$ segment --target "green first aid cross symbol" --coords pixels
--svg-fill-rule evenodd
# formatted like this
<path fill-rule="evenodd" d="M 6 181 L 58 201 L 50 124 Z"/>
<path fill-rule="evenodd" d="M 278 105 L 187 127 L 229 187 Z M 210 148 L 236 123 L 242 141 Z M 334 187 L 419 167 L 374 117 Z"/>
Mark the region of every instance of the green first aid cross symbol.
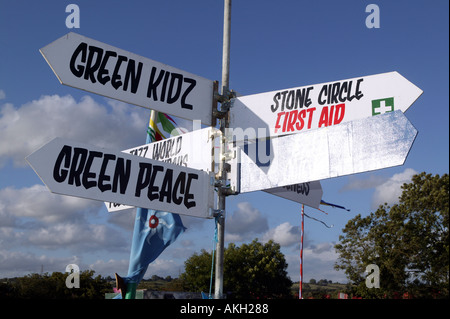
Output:
<path fill-rule="evenodd" d="M 390 97 L 392 98 L 387 98 L 375 100 L 372 100 L 372 116 L 394 111 L 394 97 Z"/>

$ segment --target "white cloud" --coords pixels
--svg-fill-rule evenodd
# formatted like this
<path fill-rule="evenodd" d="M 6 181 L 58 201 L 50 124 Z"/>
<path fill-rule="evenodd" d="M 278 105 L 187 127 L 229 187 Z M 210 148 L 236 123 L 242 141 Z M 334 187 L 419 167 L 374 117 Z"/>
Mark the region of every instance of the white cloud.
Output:
<path fill-rule="evenodd" d="M 108 214 L 108 222 L 122 228 L 130 233 L 132 233 L 134 229 L 135 222 L 136 210 L 135 208 L 131 208 L 126 210 L 114 212 Z"/>
<path fill-rule="evenodd" d="M 413 175 L 417 174 L 417 172 L 411 168 L 407 168 L 401 173 L 395 174 L 385 182 L 375 188 L 374 194 L 372 198 L 372 209 L 376 209 L 380 205 L 387 203 L 391 206 L 398 203 L 402 192 L 401 186 L 405 183 L 410 183 Z"/>
<path fill-rule="evenodd" d="M 2 222 L 0 226 L 0 247 L 15 250 L 24 247 L 51 250 L 61 249 L 76 252 L 82 252 L 103 250 L 114 251 L 125 251 L 128 247 L 129 242 L 108 223 L 99 224 L 87 220 L 97 216 L 103 203 L 72 197 L 52 194 L 43 185 L 34 185 L 34 186 L 17 189 L 10 187 L 0 190 L 0 217 Z"/>
<path fill-rule="evenodd" d="M 180 273 L 184 271 L 184 266 L 183 264 L 171 259 L 158 258 L 150 264 L 146 273 L 145 278 L 148 278 L 155 274 L 162 277 L 170 276 L 174 278 L 179 277 Z"/>
<path fill-rule="evenodd" d="M 43 249 L 53 250 L 54 249 L 63 249 L 78 252 L 97 251 L 105 249 L 109 250 L 113 249 L 122 250 L 127 246 L 122 244 L 123 238 L 119 235 L 111 228 L 105 225 L 93 224 L 60 223 L 49 227 L 42 227 L 28 232 L 27 241 L 27 247 L 32 246 L 36 246 Z"/>
<path fill-rule="evenodd" d="M 6 95 L 4 91 L 0 89 L 0 100 L 7 98 L 6 97 Z"/>
<path fill-rule="evenodd" d="M 374 188 L 386 182 L 387 178 L 382 176 L 375 175 L 371 175 L 367 178 L 363 179 L 351 175 L 348 179 L 348 183 L 343 186 L 339 191 L 339 192 L 343 192 L 355 190 L 358 190 Z"/>
<path fill-rule="evenodd" d="M 264 235 L 262 239 L 265 243 L 266 242 L 271 239 L 278 243 L 283 247 L 291 246 L 300 242 L 301 234 L 301 230 L 299 226 L 294 226 L 289 223 L 290 222 L 286 222 L 279 225 L 274 228 L 267 231 Z"/>
<path fill-rule="evenodd" d="M 36 185 L 19 189 L 11 187 L 0 189 L 0 215 L 2 218 L 2 226 L 11 225 L 17 225 L 18 219 L 23 218 L 30 219 L 45 223 L 53 223 L 61 221 L 70 221 L 79 220 L 84 218 L 84 211 L 91 213 L 97 211 L 101 207 L 102 203 L 95 201 L 50 193 L 46 187 L 42 185 Z"/>
<path fill-rule="evenodd" d="M 129 264 L 129 259 L 123 259 L 117 260 L 111 259 L 106 261 L 104 260 L 96 260 L 95 262 L 88 265 L 88 268 L 94 270 L 96 274 L 99 274 L 103 276 L 109 276 L 114 277 L 114 273 L 118 273 L 122 277 L 127 275 L 127 272 Z"/>
<path fill-rule="evenodd" d="M 7 159 L 12 159 L 15 166 L 26 166 L 24 158 L 54 138 L 62 137 L 115 150 L 120 150 L 142 144 L 144 140 L 149 111 L 142 108 L 134 107 L 113 101 L 108 102 L 110 108 L 97 103 L 90 96 L 85 96 L 78 102 L 70 95 L 65 96 L 54 95 L 44 96 L 16 108 L 12 104 L 7 103 L 0 106 L 0 164 L 4 164 Z"/>
<path fill-rule="evenodd" d="M 418 174 L 415 170 L 407 167 L 402 173 L 395 174 L 391 177 L 387 177 L 372 175 L 364 179 L 360 179 L 354 176 L 350 176 L 347 184 L 342 187 L 339 192 L 368 189 L 375 189 L 372 199 L 371 208 L 373 209 L 377 209 L 379 205 L 386 203 L 390 205 L 397 204 L 402 191 L 401 186 L 405 183 L 409 183 L 413 175 Z"/>
<path fill-rule="evenodd" d="M 324 279 L 331 280 L 335 282 L 346 283 L 347 279 L 343 271 L 338 272 L 334 268 L 335 261 L 337 260 L 338 256 L 334 249 L 334 243 L 324 242 L 316 245 L 312 245 L 304 248 L 303 255 L 303 282 L 306 283 L 313 278 L 317 280 Z M 297 250 L 297 254 L 292 254 L 286 255 L 286 260 L 288 264 L 288 271 L 293 281 L 299 281 L 300 275 L 299 276 L 300 263 L 299 250 Z"/>
<path fill-rule="evenodd" d="M 263 216 L 261 212 L 257 209 L 251 206 L 251 204 L 247 202 L 242 202 L 237 205 L 238 209 L 231 216 L 227 216 L 226 235 L 226 240 L 229 241 L 236 242 L 254 238 L 256 234 L 260 234 L 268 230 L 268 224 L 267 217 Z"/>
<path fill-rule="evenodd" d="M 81 271 L 91 269 L 95 271 L 95 275 L 109 276 L 114 277 L 115 272 L 125 276 L 127 273 L 129 259 L 120 259 L 116 260 L 112 259 L 108 260 L 97 260 L 93 263 L 87 264 L 83 262 L 83 258 L 79 256 L 52 257 L 44 254 L 40 255 L 28 252 L 23 252 L 0 250 L 0 263 L 1 267 L 0 272 L 0 278 L 4 278 L 19 277 L 27 275 L 31 273 L 40 273 L 42 269 L 44 273 L 60 272 L 64 273 L 68 264 L 75 264 L 79 266 Z"/>
<path fill-rule="evenodd" d="M 80 265 L 80 260 L 77 256 L 61 257 L 57 258 L 44 255 L 37 255 L 32 253 L 28 253 L 12 251 L 0 250 L 0 263 L 1 267 L 0 272 L 0 277 L 16 277 L 23 276 L 30 273 L 40 273 L 42 270 L 49 273 L 57 271 L 60 272 L 64 272 L 67 265 L 72 263 Z"/>

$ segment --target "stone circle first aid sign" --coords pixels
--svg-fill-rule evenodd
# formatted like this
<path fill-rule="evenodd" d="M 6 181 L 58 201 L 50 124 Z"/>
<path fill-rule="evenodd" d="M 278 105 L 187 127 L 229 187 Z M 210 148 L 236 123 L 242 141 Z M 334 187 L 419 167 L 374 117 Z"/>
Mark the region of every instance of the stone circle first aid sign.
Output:
<path fill-rule="evenodd" d="M 271 137 L 302 132 L 309 130 L 324 128 L 389 112 L 400 110 L 404 112 L 413 104 L 423 91 L 396 72 L 386 73 L 300 87 L 257 94 L 239 97 L 234 100 L 230 112 L 230 130 L 242 130 L 247 137 L 254 133 L 258 138 Z"/>

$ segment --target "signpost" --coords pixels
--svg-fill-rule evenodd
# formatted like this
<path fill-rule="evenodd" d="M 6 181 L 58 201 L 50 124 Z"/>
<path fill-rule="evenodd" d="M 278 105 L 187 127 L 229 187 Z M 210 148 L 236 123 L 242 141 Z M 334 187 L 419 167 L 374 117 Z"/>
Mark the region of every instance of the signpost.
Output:
<path fill-rule="evenodd" d="M 264 190 L 265 192 L 299 203 L 318 209 L 320 205 L 323 193 L 321 185 L 319 181 L 311 181 L 313 182 L 308 182 L 297 184 L 279 187 Z"/>
<path fill-rule="evenodd" d="M 344 80 L 269 92 L 235 98 L 230 113 L 230 128 L 249 135 L 253 134 L 259 138 L 268 136 L 272 137 L 328 127 L 397 110 L 404 112 L 413 104 L 423 91 L 407 80 L 397 72 L 390 72 L 370 76 L 366 76 Z"/>
<path fill-rule="evenodd" d="M 282 186 L 364 172 L 403 164 L 418 132 L 400 110 L 381 115 L 345 123 L 325 129 L 318 129 L 271 139 L 269 165 L 258 165 L 254 155 L 247 155 L 242 149 L 238 149 L 240 160 L 240 167 L 237 173 L 239 180 L 240 192 L 246 192 L 269 189 Z"/>
<path fill-rule="evenodd" d="M 199 120 L 206 125 L 212 125 L 213 81 L 201 77 L 173 67 L 152 60 L 83 36 L 71 32 L 39 50 L 42 54 L 62 84 L 77 88 L 132 104 L 191 120 Z"/>
<path fill-rule="evenodd" d="M 197 130 L 166 139 L 139 146 L 122 151 L 124 153 L 173 164 L 209 172 L 214 172 L 213 162 L 214 150 L 214 138 L 220 131 L 214 128 L 211 127 Z M 133 206 L 129 206 L 118 203 L 107 202 L 105 204 L 109 212 L 118 211 L 133 208 Z"/>
<path fill-rule="evenodd" d="M 217 245 L 215 280 L 215 298 L 223 298 L 223 267 L 225 220 L 225 200 L 227 195 L 260 190 L 313 207 L 318 208 L 323 193 L 319 180 L 364 172 L 403 164 L 418 132 L 403 114 L 423 92 L 397 72 L 392 72 L 232 98 L 229 86 L 231 0 L 224 0 L 224 26 L 221 94 L 216 95 L 214 82 L 192 74 L 71 32 L 40 50 L 61 83 L 118 100 L 191 120 L 199 119 L 206 126 L 215 126 L 218 118 L 220 122 L 220 133 L 211 127 L 119 152 L 114 152 L 57 138 L 30 155 L 27 160 L 52 192 L 120 204 L 116 210 L 134 206 L 205 218 L 216 217 Z M 215 146 L 210 137 L 220 136 L 219 172 L 214 176 L 216 160 L 212 154 Z M 213 210 L 215 189 L 217 187 L 217 209 Z M 220 111 L 215 107 L 218 100 L 222 104 Z"/>
<path fill-rule="evenodd" d="M 212 173 L 207 172 L 118 152 L 110 151 L 84 144 L 56 138 L 32 154 L 28 156 L 27 160 L 51 192 L 102 201 L 111 201 L 141 207 L 198 217 L 211 218 L 214 201 L 214 179 Z"/>

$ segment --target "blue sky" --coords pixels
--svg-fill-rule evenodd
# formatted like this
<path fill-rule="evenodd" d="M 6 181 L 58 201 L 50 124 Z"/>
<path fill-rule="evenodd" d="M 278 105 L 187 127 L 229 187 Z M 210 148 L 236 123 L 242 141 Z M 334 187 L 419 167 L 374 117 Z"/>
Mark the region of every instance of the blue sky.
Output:
<path fill-rule="evenodd" d="M 119 150 L 144 144 L 149 114 L 148 110 L 61 85 L 39 52 L 42 47 L 71 31 L 213 80 L 221 79 L 223 4 L 221 0 L 167 1 L 0 1 L 0 277 L 17 276 L 40 271 L 64 271 L 67 264 L 76 263 L 83 269 L 92 268 L 101 275 L 126 274 L 131 241 L 134 210 L 109 214 L 103 204 L 99 202 L 51 194 L 23 159 L 54 137 L 66 137 L 82 142 Z M 449 37 L 448 0 L 386 1 L 263 1 L 234 1 L 232 9 L 230 88 L 245 95 L 393 71 L 397 71 L 425 92 L 405 114 L 419 132 L 405 164 L 397 167 L 321 181 L 324 192 L 323 200 L 346 206 L 351 212 L 323 207 L 328 215 L 307 207 L 306 213 L 334 227 L 328 228 L 313 220 L 305 218 L 304 279 L 328 279 L 345 282 L 345 275 L 332 269 L 337 256 L 333 248 L 346 222 L 358 214 L 367 215 L 383 202 L 395 203 L 402 183 L 408 182 L 413 174 L 424 171 L 441 175 L 449 172 Z M 257 237 L 263 241 L 273 239 L 279 242 L 289 264 L 289 274 L 293 280 L 299 280 L 300 205 L 262 192 L 255 192 L 228 197 L 226 239 L 241 244 Z M 211 250 L 214 228 L 213 220 L 182 217 L 188 230 L 150 266 L 147 275 L 179 276 L 186 258 L 202 249 Z M 66 16 L 65 7 L 74 2 L 80 7 L 80 29 L 68 29 L 65 24 Z M 376 3 L 380 9 L 380 29 L 366 28 L 366 5 Z"/>

